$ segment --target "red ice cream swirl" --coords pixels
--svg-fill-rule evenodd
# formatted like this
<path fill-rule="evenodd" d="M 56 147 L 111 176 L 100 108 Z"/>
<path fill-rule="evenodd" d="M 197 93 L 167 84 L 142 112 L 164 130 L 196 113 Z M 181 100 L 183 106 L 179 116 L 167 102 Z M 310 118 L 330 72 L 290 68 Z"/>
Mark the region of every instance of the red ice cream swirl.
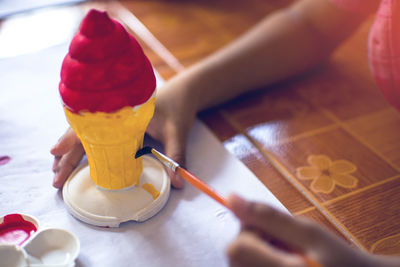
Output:
<path fill-rule="evenodd" d="M 120 23 L 109 18 L 106 12 L 102 12 L 92 9 L 82 21 L 79 31 L 74 37 L 69 48 L 69 52 L 65 57 L 62 65 L 59 89 L 63 102 L 68 109 L 75 113 L 83 111 L 96 112 L 114 112 L 124 107 L 140 105 L 148 100 L 154 92 L 156 85 L 154 73 L 151 65 L 139 44 L 123 27 Z"/>

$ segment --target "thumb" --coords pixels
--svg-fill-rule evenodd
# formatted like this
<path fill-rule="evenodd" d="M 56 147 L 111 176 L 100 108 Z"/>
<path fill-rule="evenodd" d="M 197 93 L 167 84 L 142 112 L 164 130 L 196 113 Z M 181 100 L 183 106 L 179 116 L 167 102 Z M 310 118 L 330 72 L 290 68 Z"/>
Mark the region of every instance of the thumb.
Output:
<path fill-rule="evenodd" d="M 69 128 L 66 132 L 52 148 L 51 147 L 50 153 L 54 155 L 55 156 L 61 156 L 67 153 L 73 149 L 74 145 L 75 145 L 81 142 L 75 133 L 72 128 Z"/>

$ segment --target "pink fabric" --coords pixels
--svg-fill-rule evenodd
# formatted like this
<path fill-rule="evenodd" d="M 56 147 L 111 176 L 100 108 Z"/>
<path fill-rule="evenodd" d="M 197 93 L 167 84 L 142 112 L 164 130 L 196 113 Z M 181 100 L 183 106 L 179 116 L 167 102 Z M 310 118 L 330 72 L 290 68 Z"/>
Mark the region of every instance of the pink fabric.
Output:
<path fill-rule="evenodd" d="M 369 48 L 369 62 L 372 73 L 378 86 L 388 101 L 400 111 L 400 0 L 384 0 L 381 3 L 377 13 L 375 21 L 371 29 L 368 42 Z"/>
<path fill-rule="evenodd" d="M 381 0 L 377 11 L 375 20 L 371 28 L 368 41 L 368 56 L 371 72 L 379 88 L 388 101 L 400 111 L 400 0 Z M 350 11 L 359 12 L 372 12 L 377 4 L 376 0 L 330 0 L 339 7 Z"/>

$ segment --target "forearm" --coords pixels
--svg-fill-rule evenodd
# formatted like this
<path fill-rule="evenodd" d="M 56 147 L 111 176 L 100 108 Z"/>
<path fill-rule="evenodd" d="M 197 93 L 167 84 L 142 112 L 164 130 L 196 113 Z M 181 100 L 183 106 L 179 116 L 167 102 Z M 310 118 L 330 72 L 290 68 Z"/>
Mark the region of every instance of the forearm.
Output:
<path fill-rule="evenodd" d="M 347 26 L 343 33 L 334 33 L 332 38 L 328 38 L 321 32 L 324 28 L 315 24 L 319 24 L 318 17 L 314 22 L 312 16 L 316 17 L 317 12 L 307 7 L 314 0 L 306 0 L 287 9 L 278 11 L 267 17 L 252 29 L 237 40 L 193 66 L 175 78 L 173 82 L 184 84 L 193 100 L 197 111 L 222 103 L 250 90 L 267 86 L 310 69 L 327 57 L 336 46 L 358 25 L 358 21 L 352 21 L 351 27 Z M 328 30 L 333 30 L 339 26 L 328 20 Z"/>

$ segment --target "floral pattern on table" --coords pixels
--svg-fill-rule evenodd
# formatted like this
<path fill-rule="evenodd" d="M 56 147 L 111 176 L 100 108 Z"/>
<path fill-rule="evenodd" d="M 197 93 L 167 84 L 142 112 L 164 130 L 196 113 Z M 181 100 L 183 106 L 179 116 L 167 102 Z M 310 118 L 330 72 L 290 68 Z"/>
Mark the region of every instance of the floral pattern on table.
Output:
<path fill-rule="evenodd" d="M 324 155 L 311 155 L 306 159 L 310 166 L 303 166 L 296 169 L 296 174 L 299 179 L 304 180 L 312 180 L 310 187 L 313 192 L 318 193 L 322 193 L 329 194 L 334 190 L 336 185 L 340 186 L 344 188 L 352 188 L 356 187 L 358 183 L 358 179 L 351 174 L 355 172 L 357 168 L 354 164 L 346 160 L 338 160 L 332 161 L 328 156 Z"/>

